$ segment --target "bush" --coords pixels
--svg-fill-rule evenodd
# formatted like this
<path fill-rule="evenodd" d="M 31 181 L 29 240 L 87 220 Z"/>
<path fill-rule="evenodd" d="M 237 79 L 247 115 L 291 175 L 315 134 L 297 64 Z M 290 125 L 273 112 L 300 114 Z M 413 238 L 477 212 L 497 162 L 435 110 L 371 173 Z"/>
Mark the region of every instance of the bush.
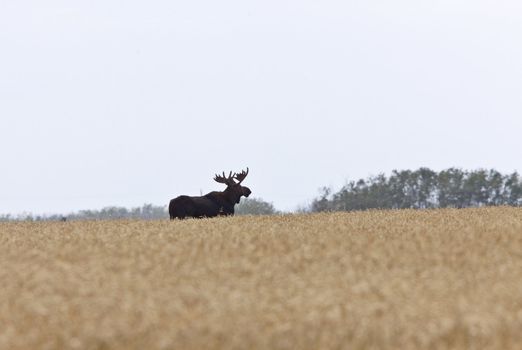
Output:
<path fill-rule="evenodd" d="M 275 208 L 272 203 L 267 202 L 259 198 L 243 198 L 240 203 L 236 206 L 235 213 L 237 215 L 273 215 L 279 213 Z"/>

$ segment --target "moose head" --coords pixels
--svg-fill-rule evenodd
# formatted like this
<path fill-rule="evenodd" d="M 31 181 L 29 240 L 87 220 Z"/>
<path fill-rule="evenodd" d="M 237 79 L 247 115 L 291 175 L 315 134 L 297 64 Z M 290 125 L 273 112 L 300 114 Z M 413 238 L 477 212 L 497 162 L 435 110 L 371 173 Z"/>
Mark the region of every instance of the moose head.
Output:
<path fill-rule="evenodd" d="M 223 193 L 229 199 L 236 204 L 240 202 L 241 196 L 247 197 L 251 194 L 251 190 L 245 186 L 241 186 L 242 181 L 245 179 L 249 171 L 248 166 L 246 172 L 243 170 L 240 174 L 230 172 L 227 178 L 224 172 L 220 175 L 215 174 L 214 180 L 219 183 L 227 184 L 227 187 Z"/>

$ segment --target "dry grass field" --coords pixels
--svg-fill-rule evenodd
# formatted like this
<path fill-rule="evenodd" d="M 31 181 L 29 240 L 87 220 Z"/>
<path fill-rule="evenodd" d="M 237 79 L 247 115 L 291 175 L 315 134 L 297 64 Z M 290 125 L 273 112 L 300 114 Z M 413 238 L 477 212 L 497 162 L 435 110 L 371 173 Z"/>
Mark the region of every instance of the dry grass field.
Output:
<path fill-rule="evenodd" d="M 133 221 L 0 224 L 0 349 L 379 349 L 522 349 L 522 208 L 484 208 L 480 209 L 417 211 L 379 211 L 271 217 L 242 217 L 179 221 Z"/>

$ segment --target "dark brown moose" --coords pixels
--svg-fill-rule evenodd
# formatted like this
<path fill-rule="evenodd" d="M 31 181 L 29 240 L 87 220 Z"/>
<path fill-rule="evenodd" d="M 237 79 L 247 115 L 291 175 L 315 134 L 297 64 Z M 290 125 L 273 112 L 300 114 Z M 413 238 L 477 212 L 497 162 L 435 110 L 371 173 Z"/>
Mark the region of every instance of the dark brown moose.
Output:
<path fill-rule="evenodd" d="M 170 219 L 199 218 L 220 216 L 227 215 L 234 215 L 234 205 L 240 202 L 240 198 L 243 196 L 247 197 L 251 194 L 251 190 L 247 187 L 240 185 L 248 174 L 248 166 L 247 170 L 237 174 L 232 172 L 226 177 L 224 171 L 222 175 L 215 175 L 214 179 L 216 182 L 226 184 L 227 188 L 223 192 L 215 191 L 211 192 L 203 196 L 189 196 L 183 195 L 171 200 L 169 206 L 169 211 Z"/>

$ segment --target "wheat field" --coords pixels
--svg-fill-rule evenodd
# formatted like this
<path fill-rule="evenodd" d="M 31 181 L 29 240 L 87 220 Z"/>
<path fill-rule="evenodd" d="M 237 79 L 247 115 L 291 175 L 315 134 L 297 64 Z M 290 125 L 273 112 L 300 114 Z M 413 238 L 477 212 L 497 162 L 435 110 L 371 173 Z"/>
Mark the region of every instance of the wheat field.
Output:
<path fill-rule="evenodd" d="M 397 211 L 377 211 L 265 217 L 241 217 L 177 221 L 114 221 L 50 223 L 0 223 L 0 349 L 516 349 L 522 347 L 522 208 L 483 208 L 461 210 Z"/>

